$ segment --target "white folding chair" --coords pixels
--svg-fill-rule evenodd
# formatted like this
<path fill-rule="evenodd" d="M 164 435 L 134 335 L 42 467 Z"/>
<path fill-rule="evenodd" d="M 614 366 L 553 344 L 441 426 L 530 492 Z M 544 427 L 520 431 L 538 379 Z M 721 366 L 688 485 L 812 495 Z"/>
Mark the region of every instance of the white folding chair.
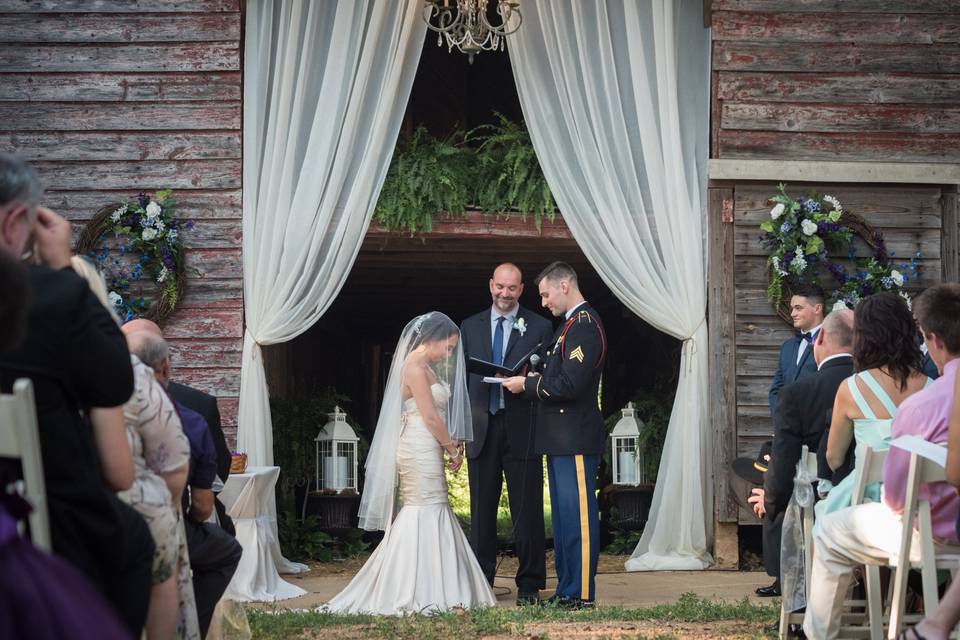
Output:
<path fill-rule="evenodd" d="M 44 551 L 50 551 L 50 539 L 48 515 L 42 462 L 39 442 L 38 427 L 32 382 L 28 379 L 19 379 L 14 382 L 13 394 L 0 394 L 0 457 L 20 459 L 23 473 L 23 495 L 31 503 L 33 510 L 29 517 L 30 531 L 33 544 Z"/>
<path fill-rule="evenodd" d="M 954 574 L 960 565 L 960 546 L 935 546 L 933 532 L 929 498 L 920 496 L 920 488 L 925 484 L 945 481 L 945 470 L 939 463 L 913 452 L 910 459 L 902 521 L 902 534 L 899 552 L 896 557 L 890 558 L 890 564 L 896 568 L 891 595 L 888 638 L 896 638 L 902 625 L 906 594 L 907 578 L 910 569 L 920 569 L 923 594 L 924 611 L 928 615 L 932 614 L 940 604 L 936 571 L 940 569 L 948 569 Z M 917 523 L 917 536 L 921 553 L 911 555 L 914 533 L 914 519 Z"/>
<path fill-rule="evenodd" d="M 812 507 L 803 509 L 803 529 L 804 551 L 803 561 L 805 582 L 804 582 L 806 598 L 809 599 L 810 589 L 810 577 L 812 552 L 812 532 L 814 512 Z M 801 612 L 788 612 L 782 601 L 779 628 L 779 637 L 783 640 L 787 638 L 790 624 L 802 624 L 805 614 Z M 815 478 L 817 474 L 817 461 L 815 452 L 810 452 L 807 445 L 803 445 L 800 460 L 809 475 Z"/>
<path fill-rule="evenodd" d="M 876 450 L 867 445 L 863 445 L 858 458 L 858 464 L 854 472 L 854 488 L 851 500 L 851 506 L 863 504 L 867 487 L 872 484 L 883 481 L 883 469 L 887 454 L 887 450 Z M 869 619 L 869 637 L 873 640 L 883 640 L 883 630 L 884 614 L 880 576 L 880 567 L 876 565 L 865 565 L 865 578 L 866 602 L 856 601 L 850 601 L 846 604 L 853 606 L 866 606 L 867 615 Z M 857 628 L 845 627 L 847 632 Z"/>

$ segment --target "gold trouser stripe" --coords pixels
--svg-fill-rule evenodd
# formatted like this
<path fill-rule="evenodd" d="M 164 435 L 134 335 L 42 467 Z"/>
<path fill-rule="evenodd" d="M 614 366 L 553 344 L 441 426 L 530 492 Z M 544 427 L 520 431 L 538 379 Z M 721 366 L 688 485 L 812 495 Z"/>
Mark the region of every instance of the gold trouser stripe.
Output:
<path fill-rule="evenodd" d="M 576 455 L 575 459 L 579 498 L 579 510 L 581 534 L 581 599 L 589 600 L 591 595 L 589 591 L 590 561 L 590 536 L 587 493 L 584 460 L 583 455 Z"/>

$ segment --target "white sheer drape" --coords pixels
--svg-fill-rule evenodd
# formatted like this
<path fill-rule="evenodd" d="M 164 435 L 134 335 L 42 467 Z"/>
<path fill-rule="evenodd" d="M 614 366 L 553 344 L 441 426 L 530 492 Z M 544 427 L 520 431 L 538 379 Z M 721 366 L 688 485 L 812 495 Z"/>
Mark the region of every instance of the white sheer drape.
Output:
<path fill-rule="evenodd" d="M 647 527 L 626 569 L 704 569 L 711 561 L 707 546 L 712 534 L 712 498 L 707 405 L 706 280 L 704 250 L 705 163 L 708 155 L 709 33 L 702 25 L 701 0 L 527 0 L 522 3 L 523 25 L 507 42 L 522 108 L 541 165 L 563 216 L 583 251 L 608 286 L 629 309 L 660 330 L 684 340 L 679 381 Z"/>
<path fill-rule="evenodd" d="M 366 233 L 392 154 L 426 34 L 419 0 L 327 0 L 320 2 L 253 0 L 247 7 L 244 71 L 243 273 L 246 330 L 244 335 L 239 412 L 238 447 L 247 453 L 252 466 L 272 465 L 272 427 L 260 346 L 291 340 L 309 328 L 325 312 L 343 285 Z"/>

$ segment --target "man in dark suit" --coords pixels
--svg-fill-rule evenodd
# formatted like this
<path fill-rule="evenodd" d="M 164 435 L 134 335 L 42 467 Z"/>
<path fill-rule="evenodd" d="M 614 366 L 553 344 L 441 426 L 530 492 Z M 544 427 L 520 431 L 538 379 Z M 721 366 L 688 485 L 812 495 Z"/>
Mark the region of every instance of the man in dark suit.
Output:
<path fill-rule="evenodd" d="M 124 404 L 133 393 L 133 375 L 126 343 L 114 321 L 81 278 L 70 269 L 70 224 L 55 213 L 37 206 L 42 191 L 34 171 L 20 159 L 0 153 L 0 251 L 19 259 L 29 248 L 40 263 L 28 266 L 30 302 L 26 336 L 19 346 L 0 355 L 0 389 L 8 394 L 17 378 L 28 378 L 33 381 L 53 552 L 77 566 L 110 601 L 133 636 L 139 636 L 145 620 L 151 585 L 154 544 L 145 522 L 133 509 L 119 501 L 113 491 L 105 485 L 99 458 L 91 431 L 81 418 L 81 410 L 90 407 L 116 407 Z"/>
<path fill-rule="evenodd" d="M 488 582 L 493 585 L 496 566 L 497 538 L 497 516 L 504 475 L 506 479 L 516 549 L 519 563 L 516 579 L 519 605 L 539 602 L 539 590 L 545 587 L 545 536 L 543 522 L 543 474 L 542 457 L 533 450 L 533 407 L 532 402 L 504 392 L 500 386 L 484 383 L 480 375 L 470 374 L 468 383 L 473 423 L 473 441 L 467 444 L 468 469 L 471 503 L 471 544 Z M 497 266 L 489 283 L 492 306 L 465 320 L 461 327 L 461 339 L 465 356 L 512 367 L 527 353 L 550 339 L 553 327 L 547 319 L 519 305 L 518 300 L 523 291 L 522 274 L 514 264 L 506 263 Z"/>
<path fill-rule="evenodd" d="M 853 311 L 839 310 L 829 314 L 823 323 L 812 349 L 812 356 L 818 367 L 817 373 L 785 386 L 781 391 L 774 420 L 774 434 L 770 465 L 764 477 L 763 503 L 764 529 L 764 561 L 768 574 L 775 578 L 775 587 L 779 592 L 780 566 L 780 547 L 782 520 L 793 491 L 793 478 L 804 444 L 812 451 L 818 451 L 826 445 L 823 436 L 829 428 L 836 392 L 842 382 L 853 373 Z M 818 475 L 828 472 L 818 469 Z"/>
<path fill-rule="evenodd" d="M 823 321 L 825 300 L 823 292 L 819 287 L 805 285 L 796 288 L 791 299 L 791 317 L 797 334 L 783 343 L 779 354 L 778 367 L 769 390 L 769 402 L 771 418 L 775 414 L 779 390 L 784 386 L 814 373 L 816 369 L 811 347 Z"/>
<path fill-rule="evenodd" d="M 595 578 L 599 549 L 599 515 L 596 497 L 596 481 L 599 462 L 605 446 L 606 434 L 599 406 L 599 385 L 605 359 L 606 339 L 598 314 L 587 304 L 579 290 L 575 271 L 566 263 L 556 262 L 547 267 L 537 278 L 542 305 L 563 320 L 546 352 L 541 374 L 506 378 L 502 384 L 508 391 L 537 402 L 537 418 L 535 434 L 535 452 L 547 455 L 547 460 L 558 583 L 557 589 L 551 601 L 564 608 L 580 608 L 593 605 L 595 597 Z"/>

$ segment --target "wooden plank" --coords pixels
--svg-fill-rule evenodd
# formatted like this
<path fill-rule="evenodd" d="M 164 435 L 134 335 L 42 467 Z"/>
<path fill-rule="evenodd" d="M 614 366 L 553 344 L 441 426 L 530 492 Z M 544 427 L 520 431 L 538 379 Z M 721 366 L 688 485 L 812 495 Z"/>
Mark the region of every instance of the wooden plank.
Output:
<path fill-rule="evenodd" d="M 194 102 L 118 103 L 106 107 L 101 103 L 84 104 L 80 103 L 0 103 L 0 120 L 7 131 L 38 130 L 75 130 L 79 131 L 102 130 L 222 130 L 226 129 L 239 130 L 241 121 L 241 103 L 236 101 L 222 103 L 216 102 Z"/>
<path fill-rule="evenodd" d="M 213 307 L 222 309 L 243 307 L 243 284 L 241 278 L 225 279 L 199 278 L 189 277 L 184 297 L 180 302 L 178 308 L 206 308 Z"/>
<path fill-rule="evenodd" d="M 720 130 L 717 157 L 726 158 L 777 159 L 808 160 L 910 162 L 937 162 L 960 163 L 960 134 L 912 134 L 908 136 L 892 133 L 818 133 L 758 131 L 736 131 Z"/>
<path fill-rule="evenodd" d="M 914 106 L 900 105 L 815 105 L 780 103 L 770 104 L 725 102 L 722 107 L 721 127 L 725 129 L 821 132 L 883 131 L 939 134 L 960 132 L 960 108 L 931 105 Z"/>
<path fill-rule="evenodd" d="M 108 160 L 189 160 L 241 158 L 240 132 L 201 132 L 179 133 L 174 132 L 124 133 L 97 131 L 93 132 L 65 132 L 49 133 L 21 132 L 0 134 L 0 151 L 15 152 L 28 161 L 52 161 L 79 160 L 88 162 Z"/>
<path fill-rule="evenodd" d="M 795 333 L 792 327 L 776 316 L 752 316 L 736 314 L 735 319 L 736 331 L 735 335 L 737 348 L 746 347 L 779 347 L 784 341 L 792 337 Z"/>
<path fill-rule="evenodd" d="M 878 73 L 872 74 L 745 73 L 737 72 L 720 72 L 714 97 L 721 101 L 754 102 L 786 102 L 847 103 L 870 104 L 926 103 L 955 104 L 960 101 L 960 78 L 953 76 Z"/>
<path fill-rule="evenodd" d="M 848 71 L 869 72 L 960 73 L 960 45 L 895 45 L 855 44 L 820 44 L 809 47 L 783 42 L 750 42 L 716 41 L 713 46 L 713 70 L 774 71 L 799 72 L 843 72 Z"/>
<path fill-rule="evenodd" d="M 708 189 L 708 255 L 709 265 L 708 328 L 710 356 L 709 379 L 713 382 L 709 388 L 714 449 L 714 469 L 727 469 L 732 462 L 736 431 L 735 413 L 737 398 L 733 382 L 736 353 L 732 310 L 734 306 L 734 271 L 726 268 L 733 256 L 733 221 L 723 222 L 724 206 L 733 207 L 733 189 Z M 718 473 L 715 477 L 716 484 L 715 511 L 718 522 L 736 521 L 735 503 L 729 499 L 729 488 L 726 474 Z"/>
<path fill-rule="evenodd" d="M 779 351 L 778 347 L 762 346 L 745 346 L 737 347 L 736 354 L 736 371 L 760 375 L 768 375 L 772 379 L 778 367 L 779 361 Z M 740 307 L 738 298 L 738 309 Z"/>
<path fill-rule="evenodd" d="M 941 233 L 939 229 L 910 230 L 906 229 L 883 229 L 884 241 L 895 262 L 904 260 L 908 261 L 918 252 L 926 259 L 939 260 L 941 256 Z M 737 227 L 735 234 L 735 247 L 737 256 L 769 256 L 769 251 L 759 240 L 763 232 L 754 227 Z M 858 257 L 866 257 L 870 255 L 868 247 L 859 239 L 854 239 Z M 835 258 L 845 258 L 846 252 L 836 252 L 830 255 Z"/>
<path fill-rule="evenodd" d="M 764 437 L 768 438 L 772 437 L 773 427 L 768 404 L 765 403 L 761 405 L 739 405 L 737 409 L 738 433 L 743 436 L 754 437 Z"/>
<path fill-rule="evenodd" d="M 42 200 L 44 204 L 72 221 L 81 222 L 89 219 L 102 207 L 134 199 L 141 187 L 135 183 L 131 183 L 122 190 L 47 191 Z M 179 218 L 200 220 L 217 219 L 242 219 L 241 191 L 237 188 L 233 190 L 215 191 L 189 190 L 175 191 L 172 196 L 176 199 L 175 215 Z"/>
<path fill-rule="evenodd" d="M 240 382 L 240 368 L 212 367 L 208 368 L 199 368 L 183 369 L 178 372 L 177 381 L 218 397 L 235 397 L 239 394 Z"/>
<path fill-rule="evenodd" d="M 903 7 L 903 13 L 874 14 L 829 12 L 779 13 L 717 11 L 713 12 L 712 35 L 714 40 L 732 40 L 749 41 L 776 40 L 782 42 L 797 42 L 809 45 L 820 43 L 858 42 L 898 44 L 960 43 L 960 14 L 912 14 L 910 7 Z"/>
<path fill-rule="evenodd" d="M 188 250 L 186 254 L 188 262 L 191 266 L 191 270 L 195 270 L 194 278 L 231 279 L 242 278 L 241 252 L 239 247 L 232 249 L 196 249 Z"/>
<path fill-rule="evenodd" d="M 943 259 L 942 274 L 944 282 L 957 282 L 960 278 L 960 233 L 960 197 L 956 185 L 943 194 L 943 248 L 942 253 Z"/>
<path fill-rule="evenodd" d="M 240 41 L 240 13 L 180 14 L 30 14 L 25 13 L 13 14 L 0 13 L 0 42 L 66 43 L 185 42 Z"/>
<path fill-rule="evenodd" d="M 175 379 L 183 369 L 210 367 L 214 363 L 219 366 L 232 367 L 239 367 L 241 362 L 242 344 L 242 338 L 218 339 L 197 338 L 173 339 L 168 341 Z"/>
<path fill-rule="evenodd" d="M 159 13 L 182 12 L 240 12 L 240 0 L 0 0 L 0 13 L 45 13 L 49 12 L 66 13 L 92 13 L 96 12 L 113 13 L 130 13 L 153 12 Z"/>
<path fill-rule="evenodd" d="M 385 248 L 407 242 L 423 247 L 422 242 L 430 242 L 438 239 L 451 238 L 461 239 L 473 236 L 513 238 L 529 238 L 572 239 L 572 235 L 561 215 L 557 214 L 553 222 L 543 219 L 540 232 L 536 229 L 532 215 L 525 220 L 520 215 L 502 216 L 489 215 L 477 210 L 468 210 L 464 216 L 453 218 L 442 218 L 434 224 L 432 231 L 424 236 L 411 239 L 408 234 L 399 234 L 376 224 L 371 224 L 365 239 L 364 248 L 371 246 Z"/>
<path fill-rule="evenodd" d="M 0 101 L 114 102 L 131 101 L 237 101 L 241 99 L 241 74 L 237 72 L 220 73 L 112 74 L 99 73 L 89 74 L 0 74 Z"/>
<path fill-rule="evenodd" d="M 787 191 L 793 196 L 801 195 L 811 191 L 832 195 L 839 199 L 845 209 L 862 216 L 872 224 L 879 228 L 939 229 L 941 225 L 941 188 L 936 186 L 863 187 L 839 184 L 804 184 L 788 185 Z M 776 193 L 777 186 L 773 184 L 744 184 L 737 187 L 735 208 L 737 225 L 756 227 L 769 218 L 770 204 L 768 199 Z"/>
<path fill-rule="evenodd" d="M 222 310 L 221 309 L 183 309 L 177 311 L 167 319 L 163 327 L 163 331 L 166 338 L 172 341 L 178 338 L 242 338 L 243 332 L 242 312 L 236 309 Z"/>
<path fill-rule="evenodd" d="M 775 312 L 772 307 L 766 296 L 766 287 L 749 287 L 741 284 L 737 286 L 735 295 L 737 303 L 736 308 L 737 313 L 744 315 L 774 316 Z"/>
<path fill-rule="evenodd" d="M 239 42 L 235 42 L 108 45 L 77 46 L 72 44 L 52 45 L 12 45 L 0 47 L 0 70 L 7 72 L 122 72 L 189 71 L 238 71 L 240 57 Z"/>
<path fill-rule="evenodd" d="M 908 4 L 886 0 L 713 0 L 713 11 L 776 12 L 831 12 L 839 14 L 848 13 L 904 13 L 906 9 L 913 14 L 926 13 L 951 14 L 957 12 L 956 0 L 913 0 Z"/>
<path fill-rule="evenodd" d="M 241 187 L 241 164 L 240 160 L 226 159 L 220 160 L 75 163 L 63 162 L 37 162 L 33 164 L 40 174 L 45 185 L 54 190 L 73 190 L 89 188 L 142 190 L 147 191 L 163 189 L 232 189 Z"/>
<path fill-rule="evenodd" d="M 769 375 L 757 375 L 752 372 L 746 373 L 741 373 L 736 376 L 736 385 L 737 401 L 746 404 L 761 405 L 769 401 L 769 389 L 772 377 Z"/>

